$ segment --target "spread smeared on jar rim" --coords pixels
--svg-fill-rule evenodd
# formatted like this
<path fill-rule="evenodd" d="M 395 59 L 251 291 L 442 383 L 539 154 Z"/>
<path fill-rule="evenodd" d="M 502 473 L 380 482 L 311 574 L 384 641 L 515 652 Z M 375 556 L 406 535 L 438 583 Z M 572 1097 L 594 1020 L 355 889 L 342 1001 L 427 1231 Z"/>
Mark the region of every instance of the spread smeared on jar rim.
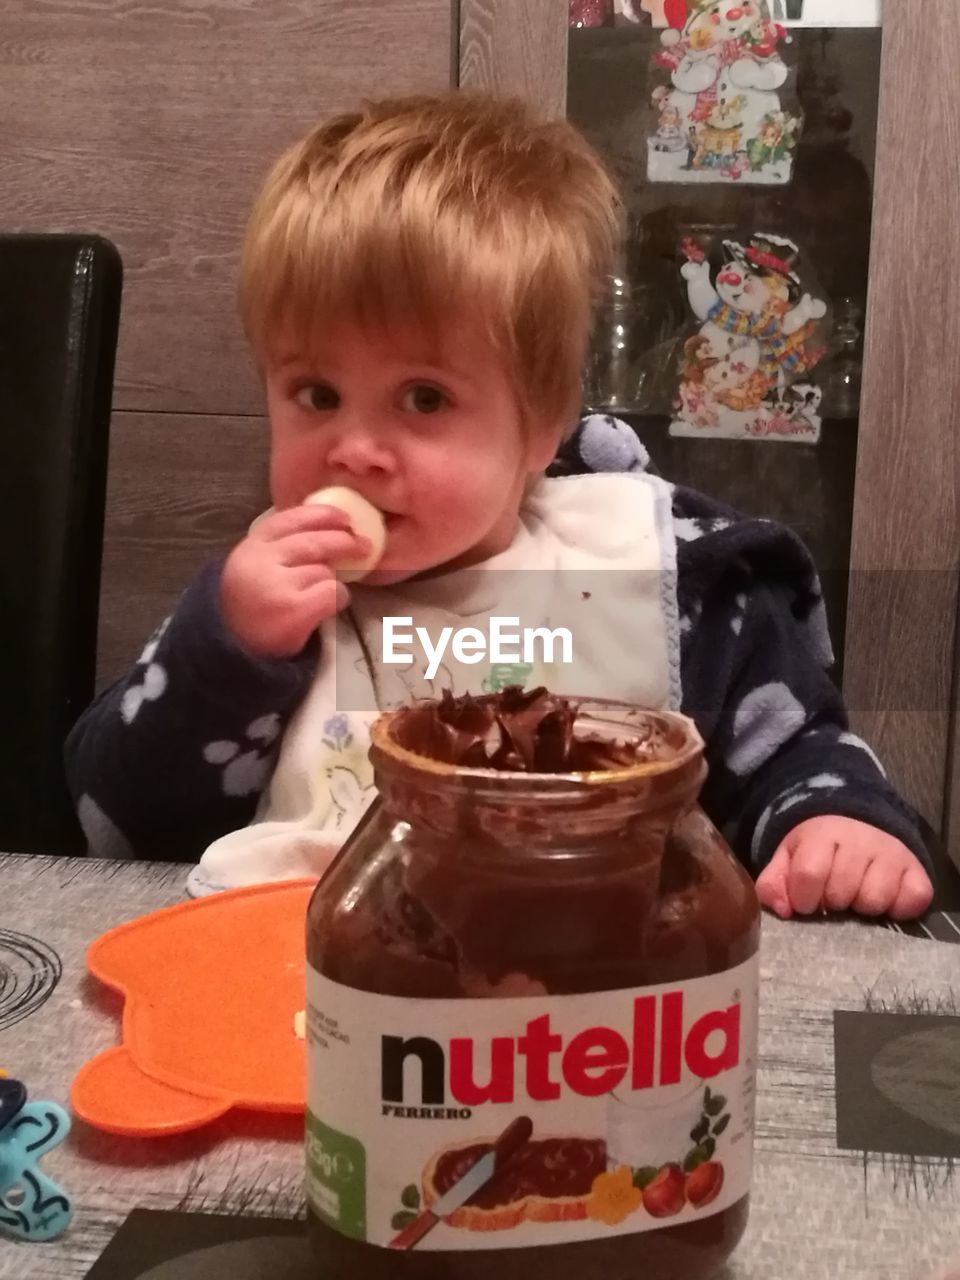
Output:
<path fill-rule="evenodd" d="M 398 745 L 419 756 L 458 767 L 544 774 L 564 774 L 618 770 L 674 757 L 680 744 L 668 741 L 668 728 L 653 711 L 638 721 L 632 733 L 603 736 L 593 723 L 589 728 L 578 723 L 579 712 L 587 699 L 572 699 L 553 694 L 542 686 L 528 691 L 512 685 L 498 693 L 476 697 L 468 694 L 456 697 L 446 690 L 440 700 L 413 704 L 395 713 L 390 734 Z"/>

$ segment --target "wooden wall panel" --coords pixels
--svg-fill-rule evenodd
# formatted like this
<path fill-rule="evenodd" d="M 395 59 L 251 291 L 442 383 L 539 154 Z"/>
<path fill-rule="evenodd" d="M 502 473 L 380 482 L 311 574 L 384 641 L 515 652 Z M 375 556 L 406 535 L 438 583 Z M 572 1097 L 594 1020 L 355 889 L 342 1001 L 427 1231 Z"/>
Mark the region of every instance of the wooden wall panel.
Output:
<path fill-rule="evenodd" d="M 0 116 L 3 126 L 0 226 L 9 230 L 92 230 L 110 237 L 122 253 L 125 277 L 116 383 L 101 610 L 99 683 L 123 672 L 204 557 L 227 548 L 265 501 L 266 439 L 260 393 L 237 322 L 236 279 L 241 233 L 253 194 L 274 157 L 322 115 L 355 106 L 361 97 L 445 89 L 457 76 L 452 50 L 459 34 L 450 0 L 58 0 L 0 0 Z"/>
<path fill-rule="evenodd" d="M 546 115 L 562 116 L 566 109 L 566 77 L 568 0 L 460 0 L 460 85 L 523 96 L 538 104 Z"/>
<path fill-rule="evenodd" d="M 240 232 L 255 189 L 271 159 L 325 113 L 355 105 L 360 96 L 439 89 L 451 83 L 451 0 L 151 0 L 4 0 L 0 22 L 0 117 L 3 121 L 3 181 L 0 185 L 0 225 L 9 230 L 96 230 L 116 241 L 125 262 L 126 284 L 117 373 L 116 408 L 233 414 L 253 411 L 259 404 L 235 315 L 236 269 Z"/>
<path fill-rule="evenodd" d="M 960 868 L 960 614 L 958 614 L 958 624 L 954 639 L 953 687 L 950 702 L 950 717 L 948 763 L 946 786 L 946 797 L 943 830 L 943 843 L 955 864 Z"/>
<path fill-rule="evenodd" d="M 857 726 L 871 738 L 896 781 L 936 829 L 942 827 L 957 603 L 958 523 L 958 406 L 960 402 L 960 348 L 949 336 L 960 321 L 960 261 L 950 240 L 960 193 L 960 102 L 953 87 L 960 62 L 960 32 L 952 6 L 925 1 L 920 22 L 915 0 L 885 0 L 883 62 L 871 269 L 848 620 L 846 690 Z M 920 135 L 913 125 L 918 118 L 929 122 Z"/>
<path fill-rule="evenodd" d="M 160 623 L 198 568 L 210 557 L 224 553 L 241 536 L 253 517 L 269 505 L 267 486 L 268 428 L 260 418 L 119 412 L 113 417 L 98 651 L 98 686 L 105 685 L 123 673 L 136 659 L 153 628 Z"/>

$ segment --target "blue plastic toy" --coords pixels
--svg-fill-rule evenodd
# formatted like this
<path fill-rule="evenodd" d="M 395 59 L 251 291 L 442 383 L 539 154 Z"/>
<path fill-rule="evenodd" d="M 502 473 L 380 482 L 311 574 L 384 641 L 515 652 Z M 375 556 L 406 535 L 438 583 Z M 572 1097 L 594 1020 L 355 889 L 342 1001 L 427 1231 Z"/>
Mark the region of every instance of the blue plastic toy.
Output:
<path fill-rule="evenodd" d="M 55 1238 L 67 1228 L 73 1216 L 73 1206 L 61 1188 L 38 1168 L 38 1160 L 67 1137 L 70 1127 L 69 1115 L 53 1102 L 27 1102 L 27 1089 L 22 1082 L 9 1078 L 0 1078 L 0 1231 L 28 1241 L 46 1241 Z"/>

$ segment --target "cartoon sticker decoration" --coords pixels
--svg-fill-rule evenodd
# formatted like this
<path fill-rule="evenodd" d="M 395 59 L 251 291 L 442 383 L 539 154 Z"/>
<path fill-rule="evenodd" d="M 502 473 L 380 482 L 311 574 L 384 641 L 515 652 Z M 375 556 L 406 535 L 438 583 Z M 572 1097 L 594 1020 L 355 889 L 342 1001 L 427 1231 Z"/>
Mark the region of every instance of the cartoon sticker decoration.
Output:
<path fill-rule="evenodd" d="M 699 328 L 683 342 L 679 385 L 670 435 L 739 439 L 780 439 L 808 443 L 819 441 L 821 391 L 808 377 L 825 352 L 819 338 L 827 303 L 805 291 L 796 270 L 801 252 L 791 239 L 756 232 L 744 241 L 723 240 L 720 266 L 713 265 L 702 247 L 690 238 L 683 241 L 684 263 L 681 268 L 689 305 Z"/>
<path fill-rule="evenodd" d="M 658 81 L 651 97 L 657 119 L 654 134 L 648 138 L 648 178 L 651 182 L 710 183 L 734 181 L 761 184 L 785 184 L 791 179 L 794 153 L 801 127 L 801 116 L 783 109 L 778 92 L 786 83 L 789 72 L 778 50 L 787 36 L 785 28 L 771 20 L 767 0 L 663 0 L 662 47 L 654 58 Z"/>

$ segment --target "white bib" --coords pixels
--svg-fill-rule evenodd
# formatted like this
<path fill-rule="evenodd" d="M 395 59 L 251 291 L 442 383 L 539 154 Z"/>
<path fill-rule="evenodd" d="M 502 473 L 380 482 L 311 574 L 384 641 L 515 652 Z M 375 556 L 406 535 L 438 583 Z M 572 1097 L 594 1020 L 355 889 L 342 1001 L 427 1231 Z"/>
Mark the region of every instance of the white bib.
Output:
<path fill-rule="evenodd" d="M 478 566 L 386 587 L 352 586 L 350 608 L 321 626 L 321 655 L 311 690 L 288 724 L 273 776 L 252 825 L 214 841 L 190 875 L 188 887 L 194 896 L 260 882 L 321 874 L 362 815 L 375 791 L 369 756 L 369 728 L 378 713 L 418 697 L 495 691 L 508 684 L 543 685 L 560 694 L 616 698 L 653 708 L 680 708 L 679 633 L 676 599 L 676 557 L 669 486 L 647 474 L 606 474 L 542 480 L 523 503 L 519 527 L 510 548 Z M 384 618 L 407 620 L 393 625 L 396 653 L 414 658 L 408 666 L 386 663 Z M 501 619 L 501 654 L 490 645 L 493 617 Z M 426 631 L 427 644 L 417 642 L 415 628 Z M 428 679 L 431 653 L 437 671 Z"/>

